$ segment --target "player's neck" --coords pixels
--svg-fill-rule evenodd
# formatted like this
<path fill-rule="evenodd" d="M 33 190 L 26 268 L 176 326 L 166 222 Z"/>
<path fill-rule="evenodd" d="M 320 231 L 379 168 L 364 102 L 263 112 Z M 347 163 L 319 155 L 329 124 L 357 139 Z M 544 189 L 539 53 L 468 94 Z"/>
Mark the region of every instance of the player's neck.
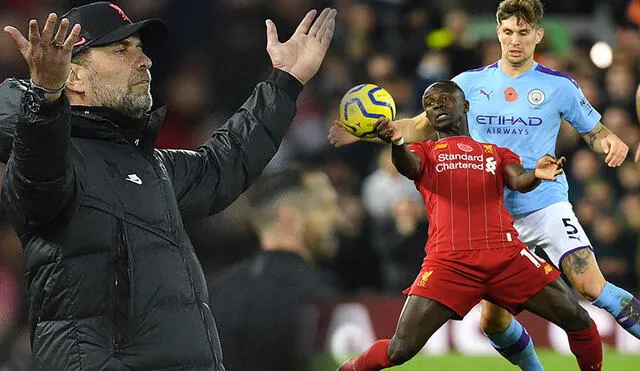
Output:
<path fill-rule="evenodd" d="M 438 140 L 450 137 L 460 136 L 464 136 L 471 137 L 468 128 L 468 124 L 464 118 L 461 118 L 460 121 L 453 123 L 445 128 L 442 128 L 442 130 L 436 130 Z"/>
<path fill-rule="evenodd" d="M 263 232 L 260 237 L 261 248 L 265 251 L 284 251 L 296 254 L 306 260 L 310 259 L 309 252 L 305 247 L 304 241 L 302 237 L 294 233 L 279 233 L 276 231 L 270 231 L 266 232 Z"/>
<path fill-rule="evenodd" d="M 501 68 L 504 73 L 508 76 L 514 78 L 519 76 L 525 73 L 530 70 L 534 63 L 534 59 L 532 57 L 524 63 L 519 65 L 514 65 L 509 62 L 506 58 L 503 58 L 501 62 Z"/>
<path fill-rule="evenodd" d="M 438 133 L 437 131 L 437 136 L 438 140 L 439 140 L 451 137 L 462 136 L 470 137 L 470 135 L 468 132 L 464 133 L 465 132 L 449 131 L 439 131 Z"/>

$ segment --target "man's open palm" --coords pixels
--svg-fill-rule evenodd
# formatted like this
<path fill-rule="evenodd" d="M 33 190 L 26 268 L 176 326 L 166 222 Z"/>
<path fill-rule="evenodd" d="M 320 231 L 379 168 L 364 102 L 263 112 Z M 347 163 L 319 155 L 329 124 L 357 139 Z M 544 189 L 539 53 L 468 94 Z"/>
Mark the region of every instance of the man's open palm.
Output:
<path fill-rule="evenodd" d="M 17 28 L 10 26 L 4 27 L 4 31 L 8 33 L 14 41 L 29 67 L 31 80 L 36 84 L 52 90 L 63 86 L 69 75 L 73 45 L 77 40 L 82 27 L 78 24 L 73 25 L 70 34 L 66 36 L 70 25 L 68 19 L 62 19 L 56 31 L 57 16 L 54 12 L 48 16 L 41 33 L 36 20 L 30 20 L 29 25 L 28 39 Z"/>
<path fill-rule="evenodd" d="M 267 51 L 271 59 L 274 68 L 280 69 L 289 73 L 298 79 L 303 84 L 310 80 L 317 72 L 325 56 L 334 32 L 336 9 L 325 8 L 314 22 L 317 11 L 313 10 L 309 11 L 298 26 L 290 39 L 283 43 L 279 42 L 275 24 L 270 20 L 266 20 L 267 44 Z"/>

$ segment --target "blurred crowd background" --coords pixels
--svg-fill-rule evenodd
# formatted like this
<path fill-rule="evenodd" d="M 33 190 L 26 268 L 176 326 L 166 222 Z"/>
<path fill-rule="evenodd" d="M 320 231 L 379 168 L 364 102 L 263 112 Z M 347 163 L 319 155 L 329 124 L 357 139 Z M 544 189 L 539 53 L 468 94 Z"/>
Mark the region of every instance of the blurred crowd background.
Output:
<path fill-rule="evenodd" d="M 317 262 L 327 280 L 343 295 L 397 295 L 413 281 L 422 260 L 428 229 L 422 202 L 412 183 L 398 175 L 391 163 L 387 146 L 360 142 L 337 149 L 327 143 L 328 128 L 337 117 L 337 104 L 346 90 L 359 83 L 373 83 L 385 87 L 395 99 L 399 117 L 409 117 L 421 112 L 420 94 L 429 82 L 452 77 L 462 71 L 495 62 L 501 55 L 495 32 L 495 11 L 498 0 L 373 0 L 369 1 L 259 0 L 115 0 L 133 20 L 156 16 L 166 20 L 172 32 L 166 48 L 153 56 L 152 87 L 156 103 L 169 105 L 167 121 L 159 137 L 158 146 L 168 148 L 193 148 L 203 141 L 231 115 L 249 95 L 256 82 L 266 78 L 271 69 L 265 49 L 264 19 L 271 18 L 277 25 L 281 41 L 287 39 L 307 9 L 331 6 L 339 9 L 335 38 L 319 74 L 307 85 L 298 101 L 298 114 L 270 170 L 296 163 L 326 172 L 338 192 L 342 218 L 337 233 L 339 246 L 333 258 Z M 557 154 L 566 156 L 571 201 L 596 250 L 603 273 L 612 282 L 638 295 L 640 276 L 639 234 L 640 230 L 640 167 L 631 160 L 640 140 L 640 131 L 634 101 L 640 63 L 640 3 L 622 0 L 550 0 L 545 3 L 545 37 L 537 52 L 537 60 L 548 67 L 573 75 L 594 107 L 603 114 L 603 123 L 631 147 L 629 159 L 619 169 L 610 169 L 586 146 L 573 128 L 564 123 L 558 143 Z M 18 370 L 29 349 L 23 310 L 23 273 L 20 244 L 4 218 L 0 216 L 0 370 Z M 258 241 L 247 223 L 248 207 L 245 196 L 220 215 L 186 225 L 209 278 L 214 281 L 221 270 L 259 250 Z M 45 19 L 47 12 L 68 10 L 72 3 L 58 0 L 1 0 L 0 5 L 0 25 L 15 25 L 24 32 L 30 18 Z M 3 33 L 0 37 L 0 77 L 27 76 L 26 66 L 10 38 Z M 592 54 L 592 46 L 600 40 L 612 47 L 611 59 L 605 51 Z"/>

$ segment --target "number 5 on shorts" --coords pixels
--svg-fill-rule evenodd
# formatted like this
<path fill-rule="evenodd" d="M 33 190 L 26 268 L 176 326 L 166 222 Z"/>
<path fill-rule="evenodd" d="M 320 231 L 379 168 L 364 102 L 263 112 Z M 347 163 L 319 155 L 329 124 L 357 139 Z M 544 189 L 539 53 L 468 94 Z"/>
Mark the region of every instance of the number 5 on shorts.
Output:
<path fill-rule="evenodd" d="M 570 223 L 571 219 L 569 218 L 562 218 L 563 223 L 565 227 L 566 228 L 567 228 L 566 232 L 568 236 L 569 239 L 575 239 L 579 241 L 580 241 L 580 237 L 577 236 L 578 232 L 578 230 L 574 225 Z"/>
<path fill-rule="evenodd" d="M 538 268 L 542 267 L 541 262 L 542 264 L 546 263 L 546 261 L 536 255 L 526 248 L 523 248 L 520 252 L 520 256 L 524 256 L 527 258 Z"/>

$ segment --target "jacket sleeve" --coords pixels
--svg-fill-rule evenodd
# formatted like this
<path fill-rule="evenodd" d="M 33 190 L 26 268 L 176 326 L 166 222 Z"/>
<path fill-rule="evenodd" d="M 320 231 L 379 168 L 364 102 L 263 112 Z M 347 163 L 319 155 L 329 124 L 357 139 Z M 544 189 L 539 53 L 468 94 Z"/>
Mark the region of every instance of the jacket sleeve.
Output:
<path fill-rule="evenodd" d="M 73 192 L 73 183 L 69 157 L 70 135 L 70 106 L 64 95 L 61 99 L 43 108 L 37 115 L 25 109 L 28 103 L 27 88 L 22 82 L 6 80 L 0 87 L 1 108 L 4 120 L 12 116 L 15 121 L 15 129 L 13 137 L 13 150 L 7 162 L 5 177 L 1 194 L 2 202 L 13 222 L 23 226 L 42 226 L 47 224 L 59 214 L 70 200 Z"/>
<path fill-rule="evenodd" d="M 236 113 L 205 143 L 195 151 L 173 150 L 159 150 L 158 152 L 172 180 L 179 207 L 184 218 L 208 216 L 224 209 L 249 187 L 251 183 L 263 170 L 275 154 L 296 113 L 296 99 L 302 89 L 302 84 L 289 74 L 276 68 L 266 81 L 257 84 L 252 94 Z"/>

